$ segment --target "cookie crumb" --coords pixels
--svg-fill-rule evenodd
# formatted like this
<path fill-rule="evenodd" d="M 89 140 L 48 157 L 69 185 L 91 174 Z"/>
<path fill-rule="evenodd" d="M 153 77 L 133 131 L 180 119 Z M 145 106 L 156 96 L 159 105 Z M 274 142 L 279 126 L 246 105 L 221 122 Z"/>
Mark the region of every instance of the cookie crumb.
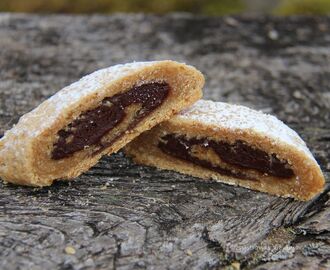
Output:
<path fill-rule="evenodd" d="M 230 265 L 236 270 L 240 270 L 240 263 L 238 262 L 234 262 Z"/>
<path fill-rule="evenodd" d="M 66 248 L 65 246 L 65 250 L 66 254 L 70 255 L 74 255 L 76 252 L 75 248 L 71 246 L 67 246 Z"/>
<path fill-rule="evenodd" d="M 192 256 L 193 255 L 191 250 L 189 248 L 186 252 L 186 253 L 188 256 Z"/>

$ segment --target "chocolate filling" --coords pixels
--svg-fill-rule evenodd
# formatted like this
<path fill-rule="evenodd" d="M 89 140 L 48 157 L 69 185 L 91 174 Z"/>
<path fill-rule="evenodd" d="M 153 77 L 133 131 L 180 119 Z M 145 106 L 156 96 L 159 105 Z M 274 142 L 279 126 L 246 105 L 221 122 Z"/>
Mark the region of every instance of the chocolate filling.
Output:
<path fill-rule="evenodd" d="M 133 129 L 138 123 L 164 102 L 170 91 L 170 86 L 165 82 L 153 82 L 134 87 L 126 92 L 118 94 L 104 99 L 99 106 L 82 114 L 65 128 L 58 132 L 58 139 L 54 146 L 51 156 L 55 160 L 63 159 L 70 156 L 76 152 L 94 145 L 97 153 L 109 146 L 123 135 L 125 131 Z M 102 142 L 102 138 L 125 119 L 126 115 L 125 109 L 134 104 L 140 106 L 129 123 L 127 128 L 123 130 L 110 141 Z"/>
<path fill-rule="evenodd" d="M 205 139 L 195 139 L 197 138 L 188 139 L 182 136 L 177 136 L 174 134 L 170 134 L 161 138 L 158 147 L 165 153 L 180 159 L 188 161 L 200 166 L 213 170 L 221 174 L 244 179 L 251 179 L 244 174 L 226 168 L 222 168 L 207 161 L 192 155 L 191 151 L 193 146 L 199 146 L 205 148 L 211 148 L 220 157 L 222 161 L 240 168 L 253 169 L 262 173 L 282 178 L 289 178 L 295 175 L 294 174 L 287 161 L 283 161 L 278 159 L 274 153 L 270 155 L 263 151 L 250 146 L 245 142 L 239 140 L 231 144 L 221 141 L 216 142 L 216 141 Z"/>

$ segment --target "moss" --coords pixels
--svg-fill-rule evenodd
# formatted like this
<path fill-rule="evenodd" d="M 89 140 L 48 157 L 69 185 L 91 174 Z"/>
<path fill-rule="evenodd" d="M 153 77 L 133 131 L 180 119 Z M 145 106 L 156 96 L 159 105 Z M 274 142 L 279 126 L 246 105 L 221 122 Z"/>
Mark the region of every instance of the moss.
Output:
<path fill-rule="evenodd" d="M 54 13 L 102 13 L 125 12 L 139 12 L 163 14 L 168 12 L 181 11 L 211 15 L 224 15 L 241 13 L 246 10 L 245 5 L 246 1 L 240 0 L 159 0 L 155 1 L 139 0 L 76 0 L 50 0 L 46 1 L 42 0 L 0 0 L 0 11 L 19 12 Z M 277 15 L 292 15 L 296 14 L 319 15 L 330 14 L 330 0 L 282 0 L 273 13 Z"/>
<path fill-rule="evenodd" d="M 202 9 L 202 13 L 210 15 L 221 15 L 236 14 L 241 13 L 245 10 L 245 6 L 242 1 L 238 0 L 226 0 L 224 1 L 209 1 L 204 5 Z"/>
<path fill-rule="evenodd" d="M 330 14 L 330 0 L 282 0 L 279 6 L 274 10 L 274 14 L 279 15 L 323 15 Z"/>
<path fill-rule="evenodd" d="M 50 0 L 46 1 L 42 0 L 2 0 L 0 3 L 0 11 L 20 12 L 55 13 L 101 13 L 124 12 L 136 12 L 157 13 L 162 14 L 173 11 L 182 11 L 196 13 L 201 13 L 209 15 L 219 15 L 237 13 L 243 11 L 244 7 L 241 0 L 160 0 L 156 1 L 136 0 L 92 0 L 74 0 L 70 1 L 64 0 Z"/>

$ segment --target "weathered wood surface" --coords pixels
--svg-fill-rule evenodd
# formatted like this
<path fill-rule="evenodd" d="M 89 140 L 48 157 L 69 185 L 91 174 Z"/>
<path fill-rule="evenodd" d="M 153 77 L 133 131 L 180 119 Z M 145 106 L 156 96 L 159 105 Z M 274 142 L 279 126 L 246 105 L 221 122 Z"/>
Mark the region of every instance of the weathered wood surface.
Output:
<path fill-rule="evenodd" d="M 2 184 L 0 188 L 0 269 L 219 269 L 225 268 L 290 269 L 330 269 L 330 200 L 328 190 L 311 202 L 298 202 L 209 181 L 204 181 L 175 173 L 135 165 L 120 153 L 101 160 L 99 164 L 72 183 L 59 182 L 49 188 L 35 189 Z M 118 63 L 149 59 L 174 59 L 194 65 L 205 73 L 207 81 L 205 91 L 206 98 L 243 104 L 275 114 L 300 133 L 315 155 L 328 179 L 330 168 L 330 68 L 330 18 L 198 18 L 187 15 L 171 15 L 163 17 L 138 15 L 93 16 L 89 17 L 38 16 L 1 14 L 0 22 L 0 134 L 17 122 L 18 118 L 62 87 L 96 69 Z M 67 245 L 76 249 L 74 256 L 65 252 Z"/>

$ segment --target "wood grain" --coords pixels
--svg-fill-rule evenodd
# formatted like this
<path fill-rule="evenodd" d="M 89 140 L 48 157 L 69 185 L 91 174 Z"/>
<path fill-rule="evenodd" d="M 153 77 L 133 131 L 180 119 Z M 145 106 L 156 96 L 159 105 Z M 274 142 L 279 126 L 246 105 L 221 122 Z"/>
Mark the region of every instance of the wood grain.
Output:
<path fill-rule="evenodd" d="M 50 188 L 35 189 L 0 183 L 0 269 L 238 269 L 296 269 L 330 269 L 330 196 L 328 184 L 324 193 L 313 200 L 304 203 L 187 176 L 135 165 L 121 153 L 102 159 L 96 166 L 73 182 L 58 182 Z M 91 71 L 118 63 L 156 59 L 173 59 L 194 65 L 206 75 L 205 98 L 247 105 L 276 115 L 301 134 L 319 161 L 328 181 L 330 169 L 330 69 L 330 18 L 295 17 L 291 18 L 234 18 L 230 17 L 218 18 L 196 17 L 184 14 L 175 14 L 164 16 L 138 15 L 88 16 L 47 16 L 0 14 L 0 135 L 17 122 L 20 117 L 61 88 Z M 73 247 L 76 254 L 67 254 L 65 247 Z"/>

